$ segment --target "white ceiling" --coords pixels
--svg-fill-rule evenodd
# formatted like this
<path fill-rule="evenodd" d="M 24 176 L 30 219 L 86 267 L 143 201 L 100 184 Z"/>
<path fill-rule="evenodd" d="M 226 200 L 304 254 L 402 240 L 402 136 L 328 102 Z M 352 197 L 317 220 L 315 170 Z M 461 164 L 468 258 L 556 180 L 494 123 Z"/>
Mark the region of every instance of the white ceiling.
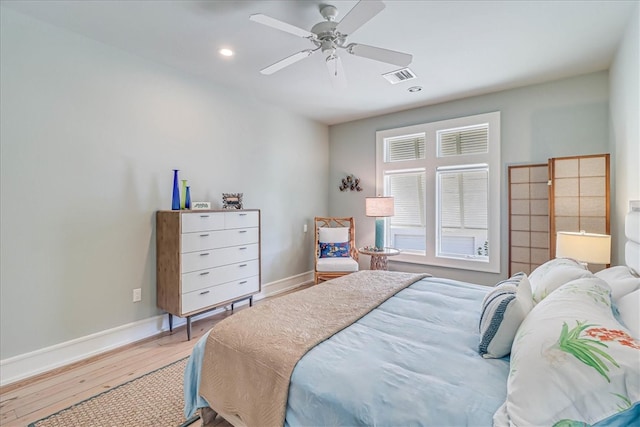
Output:
<path fill-rule="evenodd" d="M 325 123 L 333 124 L 424 105 L 607 69 L 611 63 L 629 16 L 639 1 L 414 1 L 387 0 L 385 9 L 348 38 L 348 42 L 356 42 L 414 54 L 409 67 L 419 78 L 391 86 L 381 75 L 399 67 L 349 55 L 341 55 L 348 82 L 347 89 L 337 90 L 329 82 L 323 56 L 318 53 L 269 76 L 261 75 L 259 70 L 287 56 L 313 46 L 310 41 L 249 21 L 250 14 L 261 13 L 308 30 L 321 19 L 319 4 L 332 4 L 339 9 L 338 22 L 358 1 L 195 1 L 79 0 L 2 1 L 2 5 L 154 61 L 201 77 Z M 237 53 L 229 59 L 216 53 L 222 46 L 231 48 Z M 421 92 L 411 93 L 406 90 L 415 84 L 424 87 Z"/>

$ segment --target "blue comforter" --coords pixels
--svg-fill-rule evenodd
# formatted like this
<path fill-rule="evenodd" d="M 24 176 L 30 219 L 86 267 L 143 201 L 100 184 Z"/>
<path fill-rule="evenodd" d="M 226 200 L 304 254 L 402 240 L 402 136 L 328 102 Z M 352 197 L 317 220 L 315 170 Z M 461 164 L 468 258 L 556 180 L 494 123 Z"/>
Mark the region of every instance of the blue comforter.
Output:
<path fill-rule="evenodd" d="M 491 426 L 494 412 L 505 400 L 509 362 L 505 359 L 483 359 L 478 353 L 478 325 L 482 298 L 490 288 L 439 278 L 426 278 L 401 291 L 360 320 L 309 351 L 297 364 L 291 378 L 285 424 L 289 426 L 311 425 L 450 426 L 468 425 Z M 185 416 L 197 406 L 197 377 L 200 361 L 195 360 L 189 364 L 193 372 L 185 372 Z M 197 346 L 205 345 L 202 339 Z"/>

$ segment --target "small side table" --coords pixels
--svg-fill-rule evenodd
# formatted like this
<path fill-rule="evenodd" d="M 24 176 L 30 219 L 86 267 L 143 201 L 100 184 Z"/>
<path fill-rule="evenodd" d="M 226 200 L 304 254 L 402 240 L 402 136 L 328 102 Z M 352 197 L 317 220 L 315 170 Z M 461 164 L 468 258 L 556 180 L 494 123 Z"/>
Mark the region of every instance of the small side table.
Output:
<path fill-rule="evenodd" d="M 358 249 L 359 253 L 371 256 L 371 260 L 370 267 L 371 270 L 388 270 L 388 257 L 393 256 L 400 254 L 400 250 L 393 248 L 386 247 L 382 250 L 375 251 L 370 249 L 360 248 Z"/>

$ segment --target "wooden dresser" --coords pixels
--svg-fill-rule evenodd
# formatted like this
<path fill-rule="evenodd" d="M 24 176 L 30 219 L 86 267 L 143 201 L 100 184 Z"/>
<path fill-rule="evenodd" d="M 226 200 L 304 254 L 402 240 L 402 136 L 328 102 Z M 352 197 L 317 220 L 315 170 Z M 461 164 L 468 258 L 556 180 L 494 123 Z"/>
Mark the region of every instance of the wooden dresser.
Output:
<path fill-rule="evenodd" d="M 260 244 L 260 210 L 177 210 L 175 211 L 158 211 L 156 215 L 157 289 L 157 306 L 169 314 L 169 327 L 173 328 L 173 315 L 187 318 L 187 337 L 191 339 L 191 317 L 227 304 L 233 304 L 247 298 L 252 306 L 253 296 L 261 291 Z"/>

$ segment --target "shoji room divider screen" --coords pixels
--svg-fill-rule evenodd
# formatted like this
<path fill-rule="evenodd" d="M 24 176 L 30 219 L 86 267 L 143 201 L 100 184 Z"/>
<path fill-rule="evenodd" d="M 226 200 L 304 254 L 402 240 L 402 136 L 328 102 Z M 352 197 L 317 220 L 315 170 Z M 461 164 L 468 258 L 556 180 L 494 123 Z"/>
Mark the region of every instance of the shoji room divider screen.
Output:
<path fill-rule="evenodd" d="M 589 233 L 610 234 L 610 154 L 600 154 L 598 155 L 575 156 L 549 159 L 547 164 L 509 166 L 509 275 L 522 271 L 528 274 L 539 265 L 550 259 L 555 257 L 555 236 L 558 231 L 584 231 Z M 588 265 L 592 271 L 597 271 L 607 266 L 601 265 Z"/>

